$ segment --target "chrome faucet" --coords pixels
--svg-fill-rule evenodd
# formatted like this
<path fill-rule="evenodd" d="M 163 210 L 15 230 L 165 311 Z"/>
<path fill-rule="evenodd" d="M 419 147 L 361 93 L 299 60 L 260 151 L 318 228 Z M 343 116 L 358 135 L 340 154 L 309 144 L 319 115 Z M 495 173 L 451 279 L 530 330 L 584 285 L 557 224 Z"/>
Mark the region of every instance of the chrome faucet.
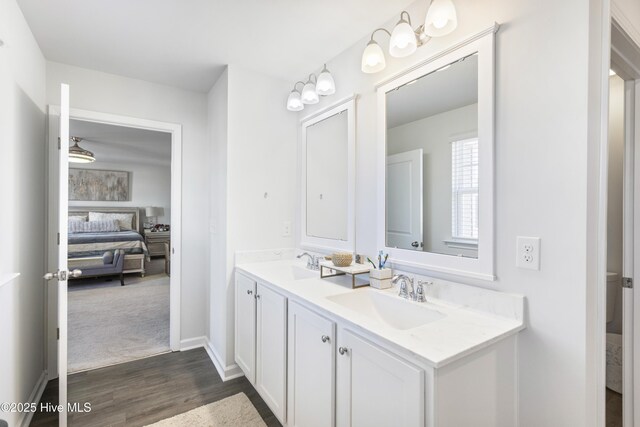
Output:
<path fill-rule="evenodd" d="M 413 278 L 410 277 L 403 274 L 399 274 L 394 276 L 392 280 L 393 285 L 400 282 L 400 289 L 398 295 L 402 298 L 415 300 L 415 296 L 413 284 Z M 407 289 L 407 283 L 410 285 L 411 289 L 409 292 Z"/>
<path fill-rule="evenodd" d="M 401 298 L 408 299 L 418 302 L 426 302 L 426 298 L 424 292 L 424 285 L 432 284 L 432 282 L 424 282 L 419 280 L 417 285 L 414 289 L 414 279 L 410 277 L 403 274 L 398 274 L 392 279 L 392 283 L 395 284 L 400 283 L 400 289 L 398 294 Z M 410 287 L 409 291 L 407 287 L 407 283 Z"/>
<path fill-rule="evenodd" d="M 306 268 L 308 269 L 315 270 L 319 270 L 319 260 L 320 258 L 310 254 L 306 252 L 304 252 L 296 257 L 300 259 L 305 256 L 307 257 L 307 264 Z"/>

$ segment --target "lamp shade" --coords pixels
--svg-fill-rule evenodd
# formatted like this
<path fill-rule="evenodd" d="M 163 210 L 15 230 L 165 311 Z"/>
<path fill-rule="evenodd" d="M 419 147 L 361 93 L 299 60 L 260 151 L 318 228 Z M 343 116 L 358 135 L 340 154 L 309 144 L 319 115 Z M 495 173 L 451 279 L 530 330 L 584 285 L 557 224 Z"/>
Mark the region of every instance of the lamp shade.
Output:
<path fill-rule="evenodd" d="M 318 95 L 325 96 L 334 94 L 336 89 L 335 84 L 333 77 L 327 68 L 326 69 L 326 63 L 322 71 L 318 77 L 316 85 L 316 91 Z"/>
<path fill-rule="evenodd" d="M 292 90 L 288 98 L 287 103 L 287 109 L 290 111 L 300 111 L 304 109 L 304 107 L 303 103 L 301 99 L 301 95 L 296 89 Z"/>
<path fill-rule="evenodd" d="M 319 102 L 319 97 L 316 91 L 316 85 L 309 79 L 305 85 L 304 85 L 301 96 L 302 103 L 307 104 L 315 104 Z"/>
<path fill-rule="evenodd" d="M 408 56 L 415 52 L 417 48 L 417 39 L 414 31 L 406 20 L 401 19 L 395 27 L 392 32 L 390 41 L 389 52 L 391 56 L 400 58 Z"/>
<path fill-rule="evenodd" d="M 148 217 L 154 217 L 163 216 L 164 214 L 164 208 L 162 207 L 146 207 L 145 210 L 145 216 Z"/>
<path fill-rule="evenodd" d="M 432 37 L 438 37 L 446 35 L 455 30 L 457 26 L 457 13 L 452 0 L 434 0 L 427 12 L 424 27 L 425 34 Z"/>
<path fill-rule="evenodd" d="M 379 45 L 373 39 L 367 45 L 363 53 L 362 59 L 362 63 L 361 68 L 364 73 L 375 73 L 380 71 L 384 69 L 386 65 L 385 57 L 383 52 Z"/>

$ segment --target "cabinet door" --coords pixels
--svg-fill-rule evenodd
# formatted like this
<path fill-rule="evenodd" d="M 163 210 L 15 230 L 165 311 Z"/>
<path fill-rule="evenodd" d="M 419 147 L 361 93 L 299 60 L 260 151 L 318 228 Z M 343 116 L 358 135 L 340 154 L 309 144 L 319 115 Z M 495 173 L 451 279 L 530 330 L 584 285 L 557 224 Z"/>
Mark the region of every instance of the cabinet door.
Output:
<path fill-rule="evenodd" d="M 341 328 L 338 335 L 337 368 L 337 410 L 336 414 L 338 427 L 385 427 L 389 426 L 406 427 L 424 427 L 424 372 L 412 364 L 393 355 L 382 348 L 347 330 Z"/>
<path fill-rule="evenodd" d="M 293 427 L 329 427 L 334 426 L 335 390 L 335 328 L 334 323 L 292 301 L 289 306 L 288 337 L 288 426 Z"/>
<path fill-rule="evenodd" d="M 285 297 L 258 283 L 257 288 L 257 329 L 256 352 L 256 381 L 255 385 L 257 390 L 277 418 L 284 424 L 286 413 L 286 361 L 287 301 Z"/>
<path fill-rule="evenodd" d="M 241 274 L 236 274 L 235 313 L 235 359 L 249 381 L 255 385 L 256 332 L 256 282 Z"/>

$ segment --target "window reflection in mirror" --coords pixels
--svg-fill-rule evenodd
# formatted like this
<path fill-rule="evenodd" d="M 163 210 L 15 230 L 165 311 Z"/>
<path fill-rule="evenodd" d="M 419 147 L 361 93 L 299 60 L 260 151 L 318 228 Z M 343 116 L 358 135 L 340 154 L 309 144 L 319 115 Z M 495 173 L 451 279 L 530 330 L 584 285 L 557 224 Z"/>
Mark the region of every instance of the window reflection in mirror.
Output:
<path fill-rule="evenodd" d="M 348 118 L 347 110 L 342 111 L 306 128 L 306 180 L 307 184 L 306 193 L 306 236 L 346 241 L 348 237 Z"/>
<path fill-rule="evenodd" d="M 386 94 L 387 141 L 386 200 L 386 245 L 391 247 L 456 256 L 477 258 L 478 250 L 479 211 L 478 152 L 478 54 L 474 54 L 406 84 Z"/>

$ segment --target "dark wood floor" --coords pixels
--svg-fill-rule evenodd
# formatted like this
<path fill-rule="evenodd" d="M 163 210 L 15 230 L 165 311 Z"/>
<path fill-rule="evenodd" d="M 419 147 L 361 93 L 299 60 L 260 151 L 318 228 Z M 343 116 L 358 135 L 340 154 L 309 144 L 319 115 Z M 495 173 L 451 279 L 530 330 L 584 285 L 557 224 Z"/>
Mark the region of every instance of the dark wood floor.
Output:
<path fill-rule="evenodd" d="M 607 388 L 606 391 L 606 427 L 622 427 L 622 395 L 611 390 Z"/>
<path fill-rule="evenodd" d="M 282 426 L 244 376 L 223 383 L 204 349 L 195 349 L 190 351 L 170 353 L 109 367 L 84 372 L 71 375 L 68 380 L 69 386 L 68 401 L 83 404 L 88 401 L 93 409 L 88 413 L 69 414 L 69 425 L 78 427 L 127 426 L 143 426 L 231 396 L 243 391 L 254 405 L 268 426 Z M 57 426 L 58 422 L 56 414 L 36 413 L 30 426 Z M 58 403 L 58 382 L 54 379 L 47 386 L 40 402 Z"/>

